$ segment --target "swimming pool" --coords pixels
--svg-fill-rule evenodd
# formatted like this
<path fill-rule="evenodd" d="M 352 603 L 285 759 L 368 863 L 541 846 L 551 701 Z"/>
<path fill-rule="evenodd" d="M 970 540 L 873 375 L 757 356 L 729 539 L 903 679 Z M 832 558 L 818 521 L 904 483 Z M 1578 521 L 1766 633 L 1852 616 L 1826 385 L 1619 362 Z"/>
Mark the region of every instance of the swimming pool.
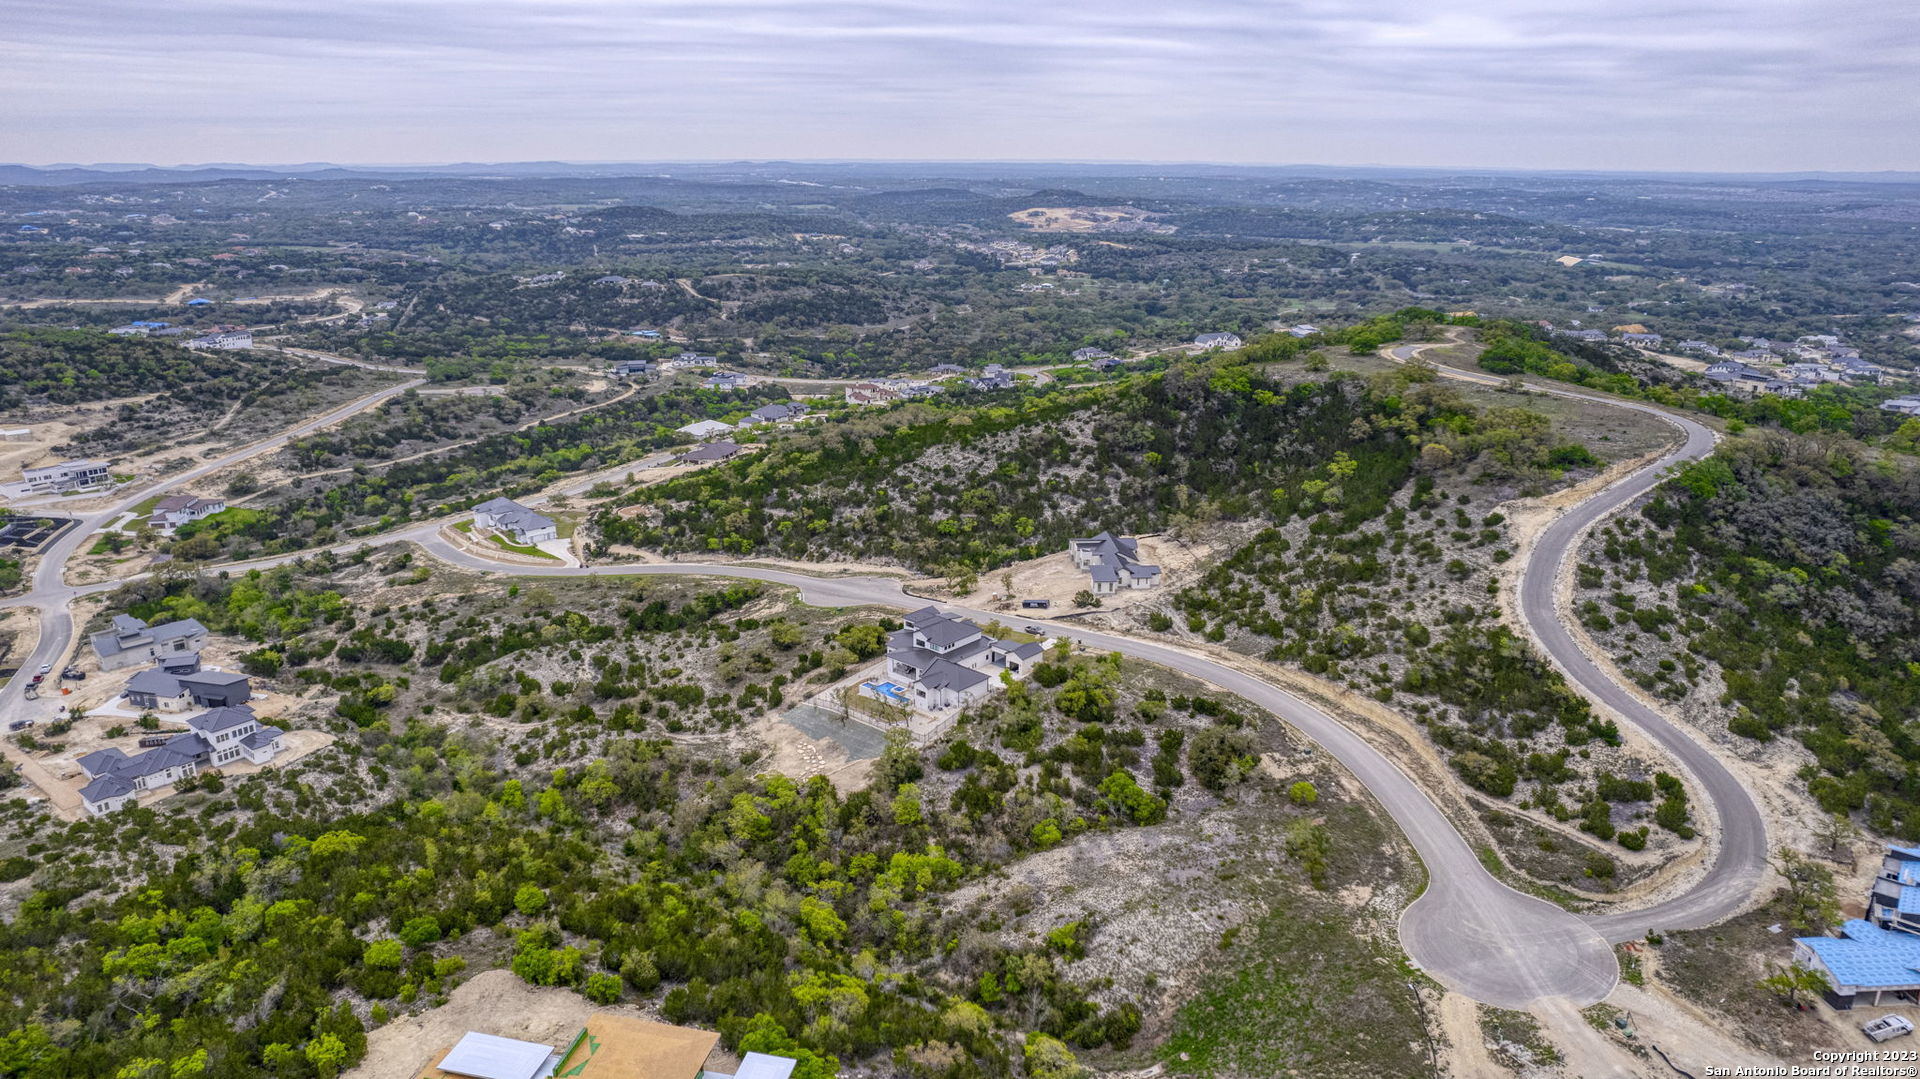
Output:
<path fill-rule="evenodd" d="M 862 688 L 868 690 L 874 695 L 899 704 L 908 704 L 910 699 L 906 688 L 890 681 L 869 681 L 862 684 Z"/>

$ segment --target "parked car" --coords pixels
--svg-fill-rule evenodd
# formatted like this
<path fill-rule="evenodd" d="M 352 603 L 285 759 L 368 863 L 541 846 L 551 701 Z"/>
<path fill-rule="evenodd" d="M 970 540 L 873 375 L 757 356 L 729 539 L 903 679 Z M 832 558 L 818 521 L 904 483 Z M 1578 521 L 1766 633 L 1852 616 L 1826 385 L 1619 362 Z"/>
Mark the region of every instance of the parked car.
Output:
<path fill-rule="evenodd" d="M 37 674 L 31 679 L 30 685 L 37 686 L 41 684 L 45 678 L 45 672 Z"/>
<path fill-rule="evenodd" d="M 1044 637 L 1047 636 L 1047 631 L 1041 627 L 1036 625 L 1028 625 L 1023 627 L 1023 631 L 1032 634 Z"/>
<path fill-rule="evenodd" d="M 1892 1038 L 1911 1034 L 1915 1031 L 1913 1023 L 1904 1017 L 1896 1015 L 1887 1015 L 1863 1024 L 1862 1030 L 1874 1043 L 1883 1042 Z"/>
<path fill-rule="evenodd" d="M 43 675 L 50 673 L 52 668 L 50 663 L 43 663 L 39 668 L 39 673 Z"/>
<path fill-rule="evenodd" d="M 75 667 L 69 667 L 62 671 L 61 678 L 71 680 L 85 680 L 87 676 L 85 672 Z"/>
<path fill-rule="evenodd" d="M 12 721 L 7 728 L 11 731 L 17 731 L 24 730 L 33 726 L 36 721 L 29 719 Z"/>

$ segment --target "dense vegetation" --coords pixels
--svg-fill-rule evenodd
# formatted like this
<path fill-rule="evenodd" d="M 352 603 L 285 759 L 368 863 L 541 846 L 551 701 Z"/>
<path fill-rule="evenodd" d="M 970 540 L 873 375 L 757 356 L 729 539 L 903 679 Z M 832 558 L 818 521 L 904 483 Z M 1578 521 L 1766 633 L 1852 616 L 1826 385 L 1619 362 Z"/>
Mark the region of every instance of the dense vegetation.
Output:
<path fill-rule="evenodd" d="M 1911 782 L 1920 754 L 1909 725 L 1920 696 L 1920 467 L 1843 440 L 1758 431 L 1724 444 L 1715 456 L 1688 466 L 1662 487 L 1638 514 L 1599 532 L 1583 554 L 1581 618 L 1613 645 L 1646 688 L 1671 700 L 1692 700 L 1720 715 L 1735 734 L 1756 739 L 1795 737 L 1816 761 L 1801 774 L 1813 795 L 1830 811 L 1860 812 L 1877 832 L 1920 838 L 1920 801 Z"/>
<path fill-rule="evenodd" d="M 1543 419 L 1513 408 L 1478 417 L 1442 392 L 1420 389 L 1401 395 L 1405 381 L 1377 388 L 1349 376 L 1287 384 L 1267 380 L 1249 360 L 1282 358 L 1299 350 L 1272 344 L 1095 389 L 1032 394 L 1014 406 L 911 406 L 792 436 L 762 455 L 646 489 L 635 496 L 646 507 L 639 516 L 602 515 L 598 522 L 605 541 L 680 550 L 768 551 L 811 560 L 886 557 L 926 571 L 976 572 L 1063 549 L 1067 539 L 1107 529 L 1138 534 L 1222 519 L 1286 518 L 1299 506 L 1352 506 L 1365 517 L 1409 476 L 1417 450 L 1431 463 L 1475 463 L 1509 477 L 1543 477 L 1559 466 L 1590 460 L 1580 448 L 1556 446 Z"/>
<path fill-rule="evenodd" d="M 532 984 L 574 986 L 595 1000 L 650 999 L 673 1021 L 717 1025 L 730 1045 L 797 1053 L 809 1078 L 833 1075 L 834 1059 L 891 1058 L 910 1075 L 1007 1076 L 1035 1049 L 1069 1067 L 1073 1050 L 1126 1045 L 1141 1023 L 1134 1003 L 1094 1004 L 1069 970 L 1098 928 L 1071 924 L 1026 945 L 996 942 L 939 897 L 1001 864 L 1092 831 L 1159 823 L 1177 797 L 1209 799 L 1240 784 L 1252 768 L 1252 719 L 1221 702 L 1140 689 L 1117 658 L 1052 654 L 1032 679 L 961 725 L 971 737 L 922 753 L 892 741 L 865 790 L 842 795 L 823 779 L 751 778 L 735 759 L 673 738 L 672 718 L 767 694 L 769 672 L 784 667 L 795 681 L 878 648 L 881 627 L 845 616 L 772 618 L 759 585 L 706 592 L 648 583 L 582 614 L 552 595 L 473 596 L 493 617 L 450 622 L 430 599 L 356 610 L 330 578 L 292 567 L 229 581 L 148 581 L 129 588 L 114 605 L 152 617 L 191 616 L 270 645 L 249 658 L 263 670 L 341 689 L 342 744 L 309 768 L 204 782 L 171 805 L 58 827 L 38 818 L 23 849 L 34 887 L 1 930 L 0 1070 L 28 1078 L 166 1074 L 325 1076 L 361 1057 L 367 1025 L 438 998 L 476 966 L 507 965 Z M 1307 816 L 1295 824 L 1301 873 L 1324 882 L 1331 836 Z M 506 728 L 459 722 L 490 677 L 516 701 Z M 530 678 L 570 655 L 600 673 L 598 684 Z M 715 640 L 739 661 L 695 671 L 664 668 L 674 656 L 713 656 Z M 406 568 L 361 557 L 338 565 L 355 580 Z M 448 694 L 422 689 L 418 671 L 437 667 Z M 1341 880 L 1366 864 L 1340 853 Z"/>

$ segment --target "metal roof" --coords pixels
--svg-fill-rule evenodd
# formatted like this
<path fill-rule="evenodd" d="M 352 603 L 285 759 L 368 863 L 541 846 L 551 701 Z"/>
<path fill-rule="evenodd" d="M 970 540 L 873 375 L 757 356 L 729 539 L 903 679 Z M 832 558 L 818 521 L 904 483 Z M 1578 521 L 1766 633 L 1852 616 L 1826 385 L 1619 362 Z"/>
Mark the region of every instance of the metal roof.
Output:
<path fill-rule="evenodd" d="M 1799 937 L 1797 942 L 1812 951 L 1826 968 L 1837 988 L 1888 989 L 1899 987 L 1920 987 L 1920 936 L 1886 930 L 1862 920 L 1848 920 L 1842 927 L 1843 937 Z"/>
<path fill-rule="evenodd" d="M 552 1046 L 469 1031 L 437 1065 L 441 1071 L 483 1079 L 531 1079 L 551 1069 L 549 1062 L 555 1051 Z"/>

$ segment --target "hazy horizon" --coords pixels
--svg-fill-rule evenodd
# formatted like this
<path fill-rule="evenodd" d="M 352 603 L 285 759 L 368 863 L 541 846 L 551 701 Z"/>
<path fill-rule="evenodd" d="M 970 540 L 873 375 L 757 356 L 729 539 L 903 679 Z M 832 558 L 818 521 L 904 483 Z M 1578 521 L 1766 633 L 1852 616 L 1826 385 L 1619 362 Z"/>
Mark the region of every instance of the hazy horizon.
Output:
<path fill-rule="evenodd" d="M 1888 133 L 1914 130 L 1920 111 L 1920 10 L 1850 0 L 1604 4 L 1596 0 L 1479 0 L 1440 12 L 1412 0 L 1386 0 L 1363 11 L 1326 1 L 1209 0 L 1176 8 L 1079 3 L 1044 6 L 991 0 L 962 9 L 925 0 L 656 2 L 623 5 L 600 0 L 345 0 L 323 12 L 214 0 L 162 8 L 123 0 L 22 0 L 0 34 L 0 134 L 23 161 L 492 161 L 684 159 L 1107 160 L 1249 164 L 1295 161 L 1416 168 L 1717 172 L 1876 171 L 1920 169 L 1920 145 Z"/>

